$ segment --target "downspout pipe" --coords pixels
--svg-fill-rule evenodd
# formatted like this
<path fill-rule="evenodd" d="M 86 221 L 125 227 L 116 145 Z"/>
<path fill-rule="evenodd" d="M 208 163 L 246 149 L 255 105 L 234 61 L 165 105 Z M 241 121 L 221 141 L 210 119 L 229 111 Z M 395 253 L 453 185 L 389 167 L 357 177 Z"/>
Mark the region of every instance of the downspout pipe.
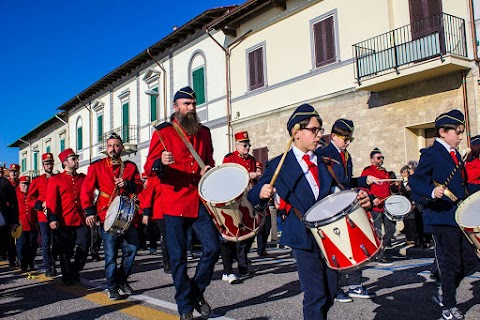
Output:
<path fill-rule="evenodd" d="M 90 107 L 85 104 L 83 100 L 82 101 L 78 95 L 77 94 L 77 98 L 84 106 L 89 112 L 89 164 L 93 163 L 92 162 L 92 137 L 93 133 L 92 120 L 92 110 L 90 105 Z"/>
<path fill-rule="evenodd" d="M 470 22 L 471 30 L 472 44 L 474 59 L 477 63 L 480 62 L 478 55 L 478 51 L 477 38 L 475 23 L 474 11 L 473 2 L 475 0 L 470 0 L 468 1 L 469 7 Z"/>
<path fill-rule="evenodd" d="M 470 141 L 471 137 L 470 126 L 469 114 L 468 105 L 468 98 L 466 84 L 466 77 L 467 73 L 464 69 L 464 71 L 462 71 L 462 85 L 463 99 L 463 103 L 465 118 L 465 130 L 467 138 L 467 146 L 470 147 Z"/>
<path fill-rule="evenodd" d="M 159 67 L 162 71 L 163 75 L 163 94 L 164 116 L 164 120 L 166 123 L 167 119 L 167 80 L 166 71 L 162 65 L 156 60 L 150 52 L 150 48 L 147 48 L 146 52 L 150 57 Z"/>

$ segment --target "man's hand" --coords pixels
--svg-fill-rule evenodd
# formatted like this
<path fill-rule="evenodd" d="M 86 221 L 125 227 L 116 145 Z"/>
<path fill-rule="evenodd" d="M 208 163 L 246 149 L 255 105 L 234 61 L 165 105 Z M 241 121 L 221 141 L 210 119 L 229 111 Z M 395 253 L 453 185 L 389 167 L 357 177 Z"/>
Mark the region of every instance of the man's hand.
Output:
<path fill-rule="evenodd" d="M 164 151 L 162 152 L 161 161 L 163 165 L 169 165 L 174 163 L 173 153 L 171 152 Z"/>
<path fill-rule="evenodd" d="M 42 204 L 42 208 L 45 209 L 46 207 L 46 202 L 45 200 Z"/>
<path fill-rule="evenodd" d="M 436 187 L 434 190 L 434 196 L 435 198 L 439 198 L 439 199 L 443 197 L 445 190 L 445 188 L 441 187 Z"/>
<path fill-rule="evenodd" d="M 142 216 L 142 224 L 147 225 L 148 225 L 149 221 L 149 216 Z"/>
<path fill-rule="evenodd" d="M 367 210 L 371 208 L 372 207 L 369 196 L 367 192 L 363 190 L 360 190 L 357 195 L 357 199 L 359 200 L 359 205 L 360 203 L 361 207 Z"/>
<path fill-rule="evenodd" d="M 374 183 L 377 184 L 379 184 L 379 179 L 371 175 L 368 175 L 366 181 L 367 184 L 370 185 Z"/>
<path fill-rule="evenodd" d="M 95 225 L 95 216 L 88 216 L 90 217 L 86 217 L 86 222 L 87 226 L 92 227 L 96 226 Z"/>
<path fill-rule="evenodd" d="M 249 176 L 250 180 L 253 180 L 257 178 L 257 173 L 255 172 L 249 172 Z"/>
<path fill-rule="evenodd" d="M 123 188 L 125 185 L 125 180 L 124 182 L 123 178 L 119 177 L 120 178 L 114 178 L 115 185 L 120 188 Z"/>
<path fill-rule="evenodd" d="M 373 200 L 373 205 L 375 206 L 379 206 L 380 202 L 381 203 L 380 199 L 376 198 Z"/>
<path fill-rule="evenodd" d="M 57 221 L 52 221 L 54 222 L 50 222 L 49 225 L 52 230 L 55 230 L 59 228 L 59 225 Z"/>
<path fill-rule="evenodd" d="M 260 193 L 259 195 L 260 199 L 270 199 L 273 195 L 275 191 L 275 188 L 269 184 L 264 184 L 266 185 L 263 185 L 260 191 Z"/>
<path fill-rule="evenodd" d="M 201 170 L 200 175 L 201 176 L 203 176 L 207 171 L 211 169 L 211 166 L 207 165 Z"/>

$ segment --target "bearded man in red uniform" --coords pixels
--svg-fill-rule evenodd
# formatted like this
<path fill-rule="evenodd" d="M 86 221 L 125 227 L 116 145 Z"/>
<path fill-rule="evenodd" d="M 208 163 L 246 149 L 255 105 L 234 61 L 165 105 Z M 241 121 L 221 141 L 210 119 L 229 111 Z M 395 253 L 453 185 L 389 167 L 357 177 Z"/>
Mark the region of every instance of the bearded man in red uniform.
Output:
<path fill-rule="evenodd" d="M 176 92 L 173 105 L 174 111 L 170 123 L 166 122 L 159 125 L 152 136 L 148 156 L 144 167 L 148 177 L 157 175 L 160 179 L 161 188 L 160 193 L 166 226 L 167 242 L 174 284 L 176 289 L 175 299 L 181 319 L 193 319 L 193 312 L 194 308 L 206 318 L 211 312 L 211 308 L 204 298 L 205 289 L 210 284 L 215 264 L 220 251 L 218 233 L 211 218 L 206 209 L 200 201 L 198 191 L 198 184 L 201 177 L 210 167 L 214 166 L 213 149 L 210 130 L 199 122 L 196 112 L 196 94 L 190 87 L 185 87 Z M 190 279 L 187 273 L 187 231 L 191 226 L 202 244 L 203 253 L 198 263 L 194 278 Z M 182 140 L 180 134 L 184 136 L 192 145 L 206 166 L 202 170 Z"/>
<path fill-rule="evenodd" d="M 16 243 L 17 249 L 17 255 L 19 259 L 22 272 L 23 271 L 27 271 L 27 267 L 29 267 L 31 271 L 35 270 L 34 264 L 34 260 L 38 246 L 37 237 L 38 239 L 37 220 L 36 212 L 33 207 L 29 204 L 27 195 L 30 183 L 30 176 L 23 176 L 19 178 L 19 184 L 16 191 L 19 213 L 19 221 L 22 228 L 22 233 Z"/>
<path fill-rule="evenodd" d="M 18 186 L 19 182 L 20 169 L 20 165 L 16 164 L 11 164 L 9 168 L 9 175 L 8 179 L 12 186 L 15 188 Z"/>
<path fill-rule="evenodd" d="M 114 198 L 118 195 L 130 197 L 141 192 L 143 185 L 136 164 L 130 161 L 122 161 L 121 156 L 123 149 L 123 143 L 121 137 L 113 132 L 108 139 L 106 152 L 108 157 L 94 162 L 89 166 L 87 176 L 84 182 L 81 194 L 81 203 L 86 215 L 86 222 L 88 226 L 95 227 L 96 217 L 98 216 L 105 255 L 105 267 L 108 289 L 108 295 L 111 300 L 116 300 L 120 299 L 119 289 L 128 295 L 133 294 L 133 290 L 128 283 L 127 279 L 131 272 L 138 247 L 138 237 L 136 228 L 133 222 L 123 235 L 105 231 L 104 224 L 109 206 Z M 118 248 L 122 249 L 122 257 L 121 266 L 117 268 Z M 95 189 L 99 190 L 98 200 L 94 206 L 94 194 Z"/>
<path fill-rule="evenodd" d="M 48 277 L 52 277 L 57 275 L 54 258 L 52 254 L 52 231 L 49 226 L 45 210 L 46 206 L 46 198 L 48 182 L 51 176 L 53 176 L 53 170 L 54 162 L 52 153 L 44 153 L 42 156 L 42 163 L 45 173 L 33 179 L 30 186 L 27 198 L 31 207 L 35 208 L 42 239 L 42 253 L 43 263 L 45 270 L 45 275 Z"/>
<path fill-rule="evenodd" d="M 385 199 L 391 195 L 389 182 L 377 182 L 381 179 L 390 179 L 388 171 L 383 167 L 384 157 L 378 148 L 374 148 L 370 154 L 371 165 L 365 168 L 360 176 L 368 176 L 366 181 L 369 186 L 370 197 L 373 205 L 372 213 L 372 217 L 374 221 L 374 225 L 377 230 L 382 230 L 382 223 L 384 224 L 385 232 L 382 238 L 383 242 L 383 247 L 384 249 L 391 244 L 392 238 L 395 232 L 395 223 L 387 218 L 387 216 L 383 214 Z M 392 265 L 391 261 L 385 257 L 385 250 L 383 250 L 376 256 L 376 261 L 381 265 L 387 266 Z"/>
<path fill-rule="evenodd" d="M 79 273 L 83 268 L 87 260 L 88 254 L 90 235 L 90 231 L 85 222 L 85 216 L 80 204 L 80 191 L 86 175 L 76 172 L 79 166 L 78 157 L 72 149 L 68 148 L 61 152 L 58 156 L 64 169 L 62 173 L 52 176 L 49 180 L 46 199 L 47 213 L 50 228 L 55 230 L 55 241 L 58 247 L 60 263 L 62 274 L 62 279 L 65 285 L 72 285 L 79 281 Z M 70 261 L 72 256 L 74 256 L 74 262 Z"/>

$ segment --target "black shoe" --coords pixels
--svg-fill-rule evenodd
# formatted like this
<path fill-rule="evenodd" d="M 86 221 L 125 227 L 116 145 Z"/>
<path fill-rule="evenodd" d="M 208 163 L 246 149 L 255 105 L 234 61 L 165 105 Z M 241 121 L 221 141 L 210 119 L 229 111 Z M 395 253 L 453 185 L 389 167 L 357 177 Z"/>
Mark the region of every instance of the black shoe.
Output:
<path fill-rule="evenodd" d="M 457 307 L 452 307 L 454 308 L 444 309 L 442 311 L 442 318 L 447 320 L 460 319 L 464 319 L 464 317 Z"/>
<path fill-rule="evenodd" d="M 99 254 L 96 254 L 92 255 L 92 261 L 97 261 L 97 262 L 101 261 L 100 255 Z"/>
<path fill-rule="evenodd" d="M 18 265 L 19 264 L 15 261 L 9 261 L 9 266 L 12 267 L 17 267 Z"/>
<path fill-rule="evenodd" d="M 376 261 L 379 265 L 384 266 L 392 266 L 393 264 L 393 262 L 384 257 L 379 257 L 381 258 L 377 258 Z"/>
<path fill-rule="evenodd" d="M 75 283 L 75 280 L 71 279 L 62 279 L 62 280 L 64 284 L 64 285 L 69 286 L 75 285 L 76 281 Z"/>
<path fill-rule="evenodd" d="M 115 300 L 119 300 L 121 297 L 118 291 L 118 289 L 108 289 L 108 298 L 113 301 Z"/>
<path fill-rule="evenodd" d="M 50 277 L 52 277 L 57 276 L 57 272 L 55 267 L 51 267 L 47 269 L 45 273 L 45 276 Z"/>
<path fill-rule="evenodd" d="M 194 319 L 193 316 L 192 312 L 186 312 L 188 313 L 183 313 L 180 318 L 180 320 L 192 320 Z"/>
<path fill-rule="evenodd" d="M 266 257 L 270 255 L 265 251 L 264 251 L 260 253 L 258 253 L 259 258 L 260 257 Z"/>
<path fill-rule="evenodd" d="M 120 284 L 119 286 L 120 290 L 121 290 L 127 295 L 132 295 L 134 292 L 133 288 L 128 284 L 128 282 L 123 283 L 125 284 Z"/>
<path fill-rule="evenodd" d="M 201 298 L 197 303 L 195 307 L 195 311 L 196 310 L 204 317 L 206 317 L 210 315 L 212 311 L 211 307 L 210 306 L 205 300 L 204 298 Z"/>
<path fill-rule="evenodd" d="M 164 271 L 166 274 L 170 274 L 172 273 L 171 268 L 169 263 L 165 263 L 164 266 Z"/>

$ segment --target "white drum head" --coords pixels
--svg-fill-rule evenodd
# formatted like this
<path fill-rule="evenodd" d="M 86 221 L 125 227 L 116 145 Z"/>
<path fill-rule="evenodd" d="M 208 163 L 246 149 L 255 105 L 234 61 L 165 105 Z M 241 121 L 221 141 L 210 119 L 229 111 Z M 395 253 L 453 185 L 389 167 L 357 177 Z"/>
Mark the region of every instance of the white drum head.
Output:
<path fill-rule="evenodd" d="M 116 219 L 119 208 L 120 202 L 121 197 L 117 195 L 111 203 L 107 211 L 104 223 L 104 230 L 108 232 L 113 225 Z"/>
<path fill-rule="evenodd" d="M 199 186 L 199 194 L 207 201 L 215 203 L 223 203 L 235 199 L 245 191 L 249 182 L 249 176 L 247 170 L 240 165 L 232 163 L 227 163 L 209 170 L 202 179 Z"/>
<path fill-rule="evenodd" d="M 480 216 L 479 212 L 480 198 L 480 192 L 477 192 L 468 197 L 466 200 L 461 203 L 457 210 L 456 215 L 456 219 L 458 224 L 463 227 L 471 228 L 480 227 Z"/>
<path fill-rule="evenodd" d="M 305 222 L 317 222 L 321 221 L 326 220 L 335 216 L 350 207 L 355 201 L 357 196 L 357 192 L 353 190 L 346 190 L 341 192 L 335 193 L 325 198 L 316 204 L 309 210 L 305 216 Z"/>
<path fill-rule="evenodd" d="M 389 212 L 393 217 L 397 216 L 402 218 L 412 210 L 412 206 L 410 201 L 405 196 L 399 195 L 391 195 L 385 202 L 385 210 Z"/>

